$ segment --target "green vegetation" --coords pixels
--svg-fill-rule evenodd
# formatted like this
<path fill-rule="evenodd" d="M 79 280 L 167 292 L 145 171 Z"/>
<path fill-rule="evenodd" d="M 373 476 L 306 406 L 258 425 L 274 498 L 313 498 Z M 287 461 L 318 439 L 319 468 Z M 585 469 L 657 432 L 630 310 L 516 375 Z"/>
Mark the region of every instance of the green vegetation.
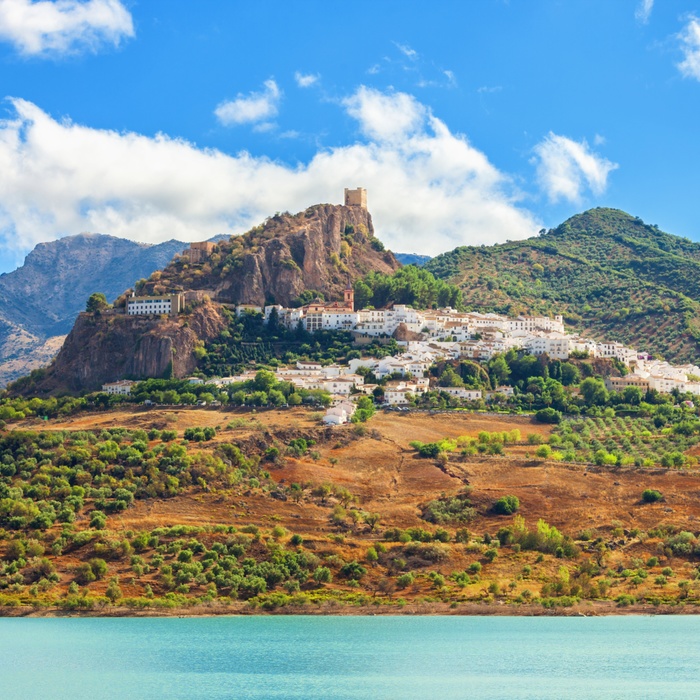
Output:
<path fill-rule="evenodd" d="M 86 306 L 86 312 L 93 313 L 101 311 L 106 309 L 110 306 L 104 293 L 93 293 L 88 299 Z"/>
<path fill-rule="evenodd" d="M 436 278 L 425 269 L 409 265 L 398 270 L 392 275 L 372 272 L 354 284 L 356 308 L 383 308 L 393 303 L 408 305 L 418 309 L 441 308 L 450 306 L 459 310 L 462 306 L 462 292 L 455 286 Z"/>
<path fill-rule="evenodd" d="M 203 376 L 230 376 L 240 372 L 252 363 L 274 367 L 295 363 L 299 360 L 312 361 L 324 363 L 343 362 L 354 357 L 359 357 L 359 351 L 353 346 L 351 334 L 341 331 L 318 331 L 310 334 L 301 327 L 291 330 L 279 324 L 275 313 L 271 314 L 269 322 L 265 323 L 262 314 L 248 313 L 238 317 L 224 308 L 223 312 L 227 319 L 227 328 L 213 341 L 205 345 L 204 352 L 198 363 L 198 369 Z M 385 344 L 379 342 L 363 347 L 362 354 L 379 358 L 400 353 L 400 347 L 393 340 Z"/>
<path fill-rule="evenodd" d="M 650 489 L 645 489 L 642 494 L 642 501 L 645 503 L 654 503 L 663 500 L 663 495 L 658 490 Z"/>
<path fill-rule="evenodd" d="M 436 276 L 461 287 L 465 308 L 514 315 L 527 312 L 553 315 L 561 312 L 569 324 L 597 338 L 619 341 L 676 362 L 695 361 L 700 353 L 700 244 L 665 233 L 619 210 L 599 208 L 574 216 L 557 228 L 535 238 L 488 247 L 461 247 L 432 259 L 424 267 Z"/>
<path fill-rule="evenodd" d="M 520 507 L 520 502 L 517 496 L 507 495 L 496 500 L 493 506 L 493 511 L 498 514 L 505 515 L 511 515 L 518 511 Z"/>

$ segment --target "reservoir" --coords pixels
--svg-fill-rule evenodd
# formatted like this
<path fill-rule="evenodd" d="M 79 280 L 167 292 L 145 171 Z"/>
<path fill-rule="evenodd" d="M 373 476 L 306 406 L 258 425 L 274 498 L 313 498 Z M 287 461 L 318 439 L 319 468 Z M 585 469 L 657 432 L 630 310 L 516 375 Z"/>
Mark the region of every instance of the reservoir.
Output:
<path fill-rule="evenodd" d="M 444 700 L 474 698 L 481 700 L 657 699 L 700 697 L 700 616 L 611 617 L 394 617 L 248 616 L 242 617 L 160 618 L 52 618 L 0 619 L 0 697 L 6 700 L 196 699 L 297 700 L 321 699 L 358 700 Z"/>

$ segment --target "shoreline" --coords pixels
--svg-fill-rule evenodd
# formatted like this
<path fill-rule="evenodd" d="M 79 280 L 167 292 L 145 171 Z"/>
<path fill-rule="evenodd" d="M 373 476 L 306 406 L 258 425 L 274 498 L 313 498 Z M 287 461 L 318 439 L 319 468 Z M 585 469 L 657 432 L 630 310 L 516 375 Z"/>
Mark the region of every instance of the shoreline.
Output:
<path fill-rule="evenodd" d="M 463 603 L 456 606 L 446 603 L 361 605 L 324 604 L 320 605 L 287 606 L 265 610 L 247 605 L 204 605 L 192 607 L 161 609 L 135 609 L 127 607 L 111 606 L 107 608 L 90 610 L 64 610 L 60 608 L 36 608 L 28 606 L 0 608 L 0 619 L 5 618 L 175 618 L 272 616 L 324 616 L 333 617 L 356 616 L 444 616 L 485 617 L 503 616 L 520 617 L 598 617 L 621 616 L 700 615 L 700 606 L 683 604 L 675 605 L 638 604 L 621 607 L 613 601 L 598 601 L 568 607 L 548 608 L 535 604 L 511 606 L 475 603 Z"/>

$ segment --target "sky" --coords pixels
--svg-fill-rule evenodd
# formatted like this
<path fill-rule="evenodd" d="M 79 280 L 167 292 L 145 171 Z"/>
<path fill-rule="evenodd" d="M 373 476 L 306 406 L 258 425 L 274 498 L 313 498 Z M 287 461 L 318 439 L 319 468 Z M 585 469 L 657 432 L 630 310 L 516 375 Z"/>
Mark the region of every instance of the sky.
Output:
<path fill-rule="evenodd" d="M 241 233 L 278 211 L 299 211 L 319 202 L 342 203 L 344 187 L 366 187 L 377 234 L 392 250 L 435 255 L 461 245 L 483 245 L 528 237 L 590 207 L 605 206 L 623 209 L 669 232 L 700 241 L 700 0 L 354 0 L 350 2 L 245 0 L 0 0 L 0 272 L 14 269 L 37 243 L 89 230 L 156 244 L 167 239 L 202 240 L 221 233 Z"/>

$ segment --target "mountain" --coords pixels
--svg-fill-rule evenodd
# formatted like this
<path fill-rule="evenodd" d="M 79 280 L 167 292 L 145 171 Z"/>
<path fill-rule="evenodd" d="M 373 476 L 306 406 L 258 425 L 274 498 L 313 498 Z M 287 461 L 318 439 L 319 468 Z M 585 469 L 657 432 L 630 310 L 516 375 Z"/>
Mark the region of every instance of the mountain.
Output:
<path fill-rule="evenodd" d="M 616 340 L 675 362 L 696 362 L 700 356 L 700 244 L 664 232 L 620 210 L 597 208 L 572 217 L 556 228 L 533 238 L 487 247 L 461 247 L 432 259 L 424 267 L 437 276 L 461 287 L 467 308 L 513 315 L 523 313 L 563 314 L 567 323 L 597 339 Z"/>
<path fill-rule="evenodd" d="M 0 386 L 51 360 L 60 346 L 62 339 L 72 326 L 79 311 L 83 310 L 90 294 L 97 291 L 104 292 L 108 299 L 114 299 L 128 286 L 166 265 L 186 244 L 173 240 L 156 245 L 149 245 L 101 234 L 81 234 L 38 245 L 27 256 L 23 265 L 14 271 L 0 275 Z"/>
<path fill-rule="evenodd" d="M 328 300 L 342 299 L 347 285 L 370 272 L 391 273 L 401 266 L 375 236 L 370 214 L 363 208 L 319 204 L 298 214 L 278 214 L 245 234 L 221 241 L 198 261 L 187 255 L 177 257 L 164 268 L 139 281 L 135 287 L 139 294 L 158 295 L 184 291 L 199 299 L 189 311 L 176 317 L 131 316 L 118 312 L 126 304 L 126 292 L 116 301 L 116 310 L 94 314 L 80 313 L 53 365 L 26 386 L 36 393 L 97 389 L 105 382 L 126 377 L 185 376 L 195 370 L 197 347 L 215 337 L 225 328 L 220 304 L 255 304 L 278 303 L 287 305 L 320 296 Z"/>
<path fill-rule="evenodd" d="M 413 265 L 419 267 L 423 266 L 432 259 L 431 256 L 412 253 L 395 253 L 396 259 L 403 265 Z"/>

